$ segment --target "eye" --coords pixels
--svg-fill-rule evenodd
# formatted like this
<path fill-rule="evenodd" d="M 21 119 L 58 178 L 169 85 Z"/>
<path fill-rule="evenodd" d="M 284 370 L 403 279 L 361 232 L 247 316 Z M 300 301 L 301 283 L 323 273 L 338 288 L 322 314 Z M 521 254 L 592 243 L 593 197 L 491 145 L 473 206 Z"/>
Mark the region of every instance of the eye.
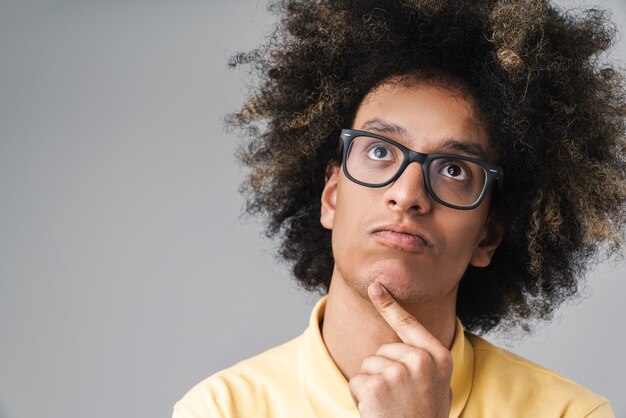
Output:
<path fill-rule="evenodd" d="M 393 154 L 390 149 L 386 145 L 382 143 L 373 144 L 366 150 L 368 157 L 374 160 L 385 161 L 393 161 Z"/>
<path fill-rule="evenodd" d="M 471 172 L 461 160 L 445 160 L 440 163 L 438 168 L 437 173 L 445 177 L 456 180 L 466 180 L 471 178 Z"/>

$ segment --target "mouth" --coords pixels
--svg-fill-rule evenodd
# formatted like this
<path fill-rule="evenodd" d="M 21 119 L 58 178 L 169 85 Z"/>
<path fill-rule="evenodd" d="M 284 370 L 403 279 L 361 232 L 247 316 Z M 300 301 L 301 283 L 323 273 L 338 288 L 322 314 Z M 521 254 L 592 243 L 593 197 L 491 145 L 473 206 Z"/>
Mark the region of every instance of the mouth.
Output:
<path fill-rule="evenodd" d="M 428 246 L 428 244 L 422 236 L 412 233 L 397 231 L 398 228 L 394 228 L 395 230 L 385 228 L 374 231 L 371 235 L 382 244 L 401 251 L 416 253 L 423 252 Z"/>

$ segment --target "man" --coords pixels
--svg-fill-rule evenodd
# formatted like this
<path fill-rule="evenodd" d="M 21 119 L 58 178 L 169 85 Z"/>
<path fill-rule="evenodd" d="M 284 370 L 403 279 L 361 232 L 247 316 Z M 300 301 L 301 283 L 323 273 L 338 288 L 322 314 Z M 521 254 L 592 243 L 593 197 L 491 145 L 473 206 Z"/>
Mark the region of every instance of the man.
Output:
<path fill-rule="evenodd" d="M 269 215 L 268 233 L 282 235 L 281 256 L 294 263 L 294 274 L 304 287 L 328 292 L 314 308 L 308 329 L 298 338 L 218 373 L 196 386 L 175 406 L 174 417 L 612 417 L 610 402 L 557 374 L 496 347 L 474 334 L 498 327 L 524 326 L 534 318 L 547 318 L 565 300 L 574 296 L 588 261 L 607 243 L 617 252 L 624 229 L 624 201 L 626 197 L 626 147 L 624 143 L 624 89 L 618 72 L 592 58 L 610 45 L 611 29 L 599 13 L 590 10 L 583 19 L 561 13 L 545 1 L 449 1 L 377 2 L 335 1 L 286 1 L 274 6 L 284 17 L 265 46 L 250 54 L 237 55 L 232 64 L 251 62 L 259 69 L 263 84 L 230 123 L 251 133 L 251 141 L 239 155 L 253 169 L 247 183 L 249 212 Z"/>

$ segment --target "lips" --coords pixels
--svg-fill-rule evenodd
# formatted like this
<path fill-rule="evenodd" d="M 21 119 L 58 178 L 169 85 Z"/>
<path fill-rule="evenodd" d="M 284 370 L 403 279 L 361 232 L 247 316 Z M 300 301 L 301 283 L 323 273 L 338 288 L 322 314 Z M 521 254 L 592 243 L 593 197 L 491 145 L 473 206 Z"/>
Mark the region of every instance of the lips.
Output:
<path fill-rule="evenodd" d="M 422 252 L 425 248 L 429 246 L 429 243 L 422 233 L 415 228 L 399 225 L 388 225 L 376 228 L 372 231 L 372 235 L 382 244 L 398 250 L 410 252 Z"/>

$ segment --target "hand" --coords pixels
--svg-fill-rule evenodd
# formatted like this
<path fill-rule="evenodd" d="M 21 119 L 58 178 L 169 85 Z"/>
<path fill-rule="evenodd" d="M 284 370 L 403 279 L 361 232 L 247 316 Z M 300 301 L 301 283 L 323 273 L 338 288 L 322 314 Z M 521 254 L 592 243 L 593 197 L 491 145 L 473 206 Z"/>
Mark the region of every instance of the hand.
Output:
<path fill-rule="evenodd" d="M 396 333 L 402 342 L 382 345 L 374 355 L 366 357 L 362 363 L 360 373 L 352 377 L 349 382 L 350 392 L 362 418 L 384 418 L 400 417 L 441 418 L 449 416 L 452 395 L 450 384 L 452 373 L 452 357 L 450 352 L 412 316 L 401 307 L 381 284 L 373 283 L 367 290 L 373 304 L 385 320 Z"/>

